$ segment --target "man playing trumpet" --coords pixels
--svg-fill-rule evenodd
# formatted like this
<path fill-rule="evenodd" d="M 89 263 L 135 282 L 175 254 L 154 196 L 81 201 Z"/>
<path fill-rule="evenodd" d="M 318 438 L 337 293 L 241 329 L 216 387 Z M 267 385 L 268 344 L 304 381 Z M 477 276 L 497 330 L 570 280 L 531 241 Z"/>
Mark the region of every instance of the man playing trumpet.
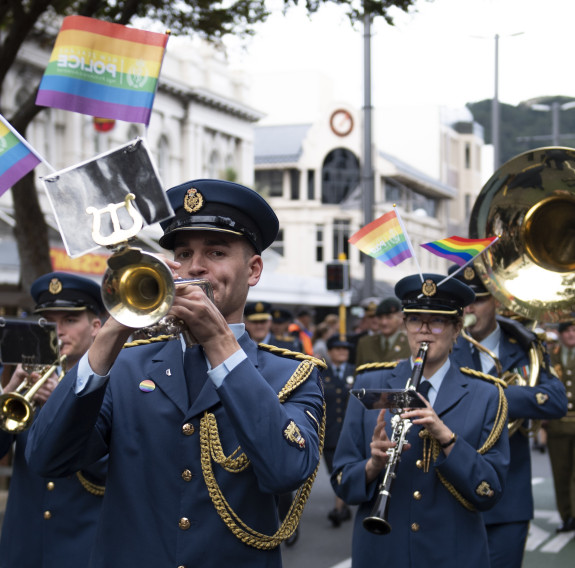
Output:
<path fill-rule="evenodd" d="M 249 288 L 259 281 L 263 266 L 261 252 L 275 240 L 280 225 L 272 209 L 258 193 L 238 184 L 216 180 L 195 180 L 170 189 L 168 195 L 176 216 L 162 223 L 164 234 L 159 243 L 174 253 L 174 261 L 169 263 L 179 277 L 208 279 L 213 289 L 213 303 L 197 285 L 178 287 L 170 313 L 183 321 L 198 344 L 185 349 L 179 340 L 121 349 L 133 330 L 110 317 L 85 357 L 67 374 L 33 427 L 28 457 L 32 468 L 44 474 L 65 475 L 109 451 L 110 467 L 93 568 L 180 566 L 214 568 L 231 565 L 281 567 L 280 542 L 293 534 L 319 462 L 324 416 L 318 361 L 304 355 L 284 357 L 257 346 L 245 332 L 242 317 Z M 277 505 L 278 496 L 303 486 L 299 505 L 279 528 Z"/>
<path fill-rule="evenodd" d="M 66 478 L 58 479 L 38 475 L 29 468 L 24 457 L 30 431 L 26 430 L 16 434 L 0 430 L 0 456 L 4 456 L 14 444 L 13 470 L 0 542 L 0 568 L 60 568 L 64 566 L 87 566 L 95 539 L 97 522 L 102 504 L 106 472 L 106 457 L 94 464 L 87 464 L 80 472 L 73 472 Z M 36 304 L 34 312 L 56 325 L 60 354 L 66 356 L 65 365 L 75 365 L 91 345 L 101 326 L 100 318 L 104 310 L 100 295 L 100 286 L 87 278 L 61 272 L 53 272 L 38 278 L 31 287 L 31 294 Z M 37 381 L 41 373 L 27 373 L 19 364 L 4 390 L 4 394 L 12 392 L 25 380 Z M 57 385 L 57 372 L 48 377 L 33 399 L 34 404 L 42 406 L 48 399 Z"/>

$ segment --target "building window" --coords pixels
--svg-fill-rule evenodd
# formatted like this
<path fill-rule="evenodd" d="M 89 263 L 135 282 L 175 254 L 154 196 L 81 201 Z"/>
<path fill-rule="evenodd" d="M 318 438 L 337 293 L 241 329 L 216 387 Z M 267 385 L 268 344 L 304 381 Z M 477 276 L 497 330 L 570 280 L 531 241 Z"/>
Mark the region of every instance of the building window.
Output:
<path fill-rule="evenodd" d="M 291 200 L 299 200 L 300 194 L 300 174 L 299 170 L 295 169 L 290 169 L 289 174 L 290 172 L 290 196 Z"/>
<path fill-rule="evenodd" d="M 471 214 L 472 201 L 471 196 L 470 194 L 466 194 L 464 199 L 465 217 L 469 219 Z"/>
<path fill-rule="evenodd" d="M 347 260 L 349 257 L 349 245 L 348 240 L 351 236 L 350 221 L 341 219 L 334 219 L 333 230 L 333 260 L 338 260 L 340 253 L 344 253 Z"/>
<path fill-rule="evenodd" d="M 278 232 L 277 238 L 275 240 L 270 246 L 270 249 L 274 251 L 278 254 L 283 257 L 284 255 L 284 233 L 282 228 Z"/>
<path fill-rule="evenodd" d="M 465 169 L 471 169 L 471 146 L 469 142 L 465 143 Z"/>
<path fill-rule="evenodd" d="M 316 225 L 316 262 L 324 262 L 324 225 Z"/>
<path fill-rule="evenodd" d="M 307 194 L 308 200 L 314 200 L 315 198 L 315 170 L 307 170 Z"/>
<path fill-rule="evenodd" d="M 282 170 L 259 170 L 255 172 L 255 183 L 257 191 L 262 195 L 266 197 L 283 197 L 283 174 Z"/>
<path fill-rule="evenodd" d="M 169 143 L 166 137 L 162 136 L 159 141 L 158 148 L 158 164 L 157 162 L 159 176 L 163 183 L 169 185 Z"/>
<path fill-rule="evenodd" d="M 342 148 L 337 148 L 328 153 L 322 165 L 322 203 L 335 204 L 341 203 L 360 183 L 360 170 L 358 158 L 349 150 Z"/>
<path fill-rule="evenodd" d="M 402 207 L 406 210 L 407 200 L 407 194 L 404 187 L 398 185 L 391 180 L 384 179 L 385 197 L 385 202 L 395 204 Z"/>

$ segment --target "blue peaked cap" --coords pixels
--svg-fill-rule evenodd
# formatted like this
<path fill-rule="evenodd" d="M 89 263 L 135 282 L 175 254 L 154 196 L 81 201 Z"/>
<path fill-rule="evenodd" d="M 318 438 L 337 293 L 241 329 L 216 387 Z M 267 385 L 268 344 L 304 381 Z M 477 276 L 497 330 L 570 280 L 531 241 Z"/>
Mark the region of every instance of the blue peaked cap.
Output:
<path fill-rule="evenodd" d="M 276 239 L 279 229 L 279 222 L 273 210 L 263 197 L 253 190 L 233 182 L 210 179 L 201 179 L 183 183 L 168 190 L 167 195 L 176 215 L 160 224 L 165 233 L 158 241 L 163 248 L 173 250 L 175 238 L 178 232 L 193 230 L 208 230 L 229 233 L 245 237 L 253 246 L 259 255 Z"/>

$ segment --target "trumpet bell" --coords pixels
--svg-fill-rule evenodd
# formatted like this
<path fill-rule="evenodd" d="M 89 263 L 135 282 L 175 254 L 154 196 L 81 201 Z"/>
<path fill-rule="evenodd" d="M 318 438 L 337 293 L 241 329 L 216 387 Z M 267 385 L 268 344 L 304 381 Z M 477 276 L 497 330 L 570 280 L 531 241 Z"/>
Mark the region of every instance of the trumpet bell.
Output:
<path fill-rule="evenodd" d="M 169 268 L 164 262 L 150 254 L 136 249 L 129 249 L 110 258 L 108 262 L 110 268 L 105 273 L 102 285 L 102 298 L 105 306 L 112 317 L 128 327 L 139 328 L 151 326 L 167 314 L 173 302 L 175 293 L 172 274 Z"/>
<path fill-rule="evenodd" d="M 575 305 L 575 149 L 559 147 L 546 147 L 525 152 L 511 159 L 495 172 L 482 189 L 473 207 L 469 228 L 469 238 L 483 238 L 499 235 L 500 239 L 473 263 L 489 292 L 512 313 L 543 323 L 555 323 L 570 317 Z"/>
<path fill-rule="evenodd" d="M 23 431 L 30 427 L 33 419 L 34 411 L 32 404 L 23 396 L 17 393 L 7 393 L 0 396 L 0 427 L 5 431 L 11 433 L 18 433 Z"/>

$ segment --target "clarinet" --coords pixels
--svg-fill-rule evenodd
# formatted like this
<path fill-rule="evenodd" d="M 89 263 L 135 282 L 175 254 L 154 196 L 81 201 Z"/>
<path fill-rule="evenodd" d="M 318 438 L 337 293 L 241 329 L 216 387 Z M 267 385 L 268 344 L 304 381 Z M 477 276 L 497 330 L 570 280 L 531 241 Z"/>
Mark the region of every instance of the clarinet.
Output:
<path fill-rule="evenodd" d="M 412 425 L 410 419 L 400 419 L 401 409 L 392 409 L 393 416 L 391 421 L 392 431 L 391 441 L 397 444 L 386 451 L 389 457 L 376 501 L 370 515 L 363 520 L 363 526 L 371 533 L 379 535 L 387 535 L 391 530 L 391 524 L 386 520 L 391 496 L 391 489 L 392 483 L 396 476 L 396 470 L 401 458 L 402 451 L 406 442 L 407 434 Z M 423 369 L 427 355 L 428 343 L 422 342 L 414 362 L 412 373 L 406 384 L 406 390 L 416 391 L 423 374 Z"/>

